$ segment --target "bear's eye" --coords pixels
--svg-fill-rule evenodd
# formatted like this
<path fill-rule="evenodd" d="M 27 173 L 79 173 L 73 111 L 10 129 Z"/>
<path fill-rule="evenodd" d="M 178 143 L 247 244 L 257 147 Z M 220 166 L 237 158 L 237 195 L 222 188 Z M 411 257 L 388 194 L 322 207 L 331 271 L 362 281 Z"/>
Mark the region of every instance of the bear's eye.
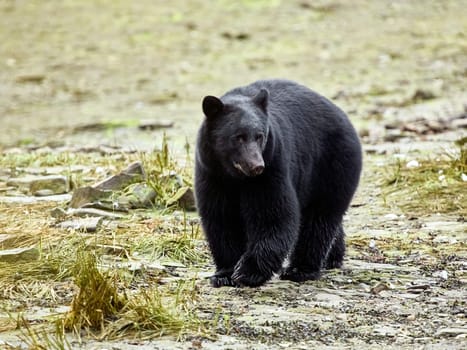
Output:
<path fill-rule="evenodd" d="M 264 137 L 265 136 L 261 133 L 257 133 L 259 134 L 256 134 L 255 139 L 257 142 L 262 142 Z"/>
<path fill-rule="evenodd" d="M 237 142 L 242 143 L 246 142 L 246 135 L 242 134 L 238 134 L 240 135 L 236 135 L 235 138 Z"/>

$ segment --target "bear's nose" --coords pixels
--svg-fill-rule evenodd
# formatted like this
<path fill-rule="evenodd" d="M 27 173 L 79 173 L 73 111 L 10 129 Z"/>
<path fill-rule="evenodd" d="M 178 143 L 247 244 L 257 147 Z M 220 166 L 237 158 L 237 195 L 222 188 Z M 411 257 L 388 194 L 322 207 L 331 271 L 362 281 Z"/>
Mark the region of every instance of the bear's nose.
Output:
<path fill-rule="evenodd" d="M 252 170 L 252 172 L 256 177 L 256 175 L 260 175 L 263 171 L 264 169 L 264 165 L 257 165 L 259 166 L 255 166 Z"/>

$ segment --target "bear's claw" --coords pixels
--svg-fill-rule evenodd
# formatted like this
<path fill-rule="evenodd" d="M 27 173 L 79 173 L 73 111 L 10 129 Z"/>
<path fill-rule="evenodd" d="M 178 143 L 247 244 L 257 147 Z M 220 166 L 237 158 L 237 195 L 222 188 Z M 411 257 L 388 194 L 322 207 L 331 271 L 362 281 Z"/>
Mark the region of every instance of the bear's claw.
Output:
<path fill-rule="evenodd" d="M 235 287 L 238 286 L 232 279 L 231 277 L 227 276 L 222 276 L 214 275 L 210 277 L 210 282 L 212 286 L 212 287 L 217 288 L 225 286 Z"/>
<path fill-rule="evenodd" d="M 301 282 L 309 280 L 317 280 L 321 277 L 320 271 L 313 271 L 307 272 L 299 270 L 296 268 L 291 268 L 293 269 L 288 269 L 283 272 L 280 276 L 281 281 L 282 280 L 288 280 L 296 282 Z"/>

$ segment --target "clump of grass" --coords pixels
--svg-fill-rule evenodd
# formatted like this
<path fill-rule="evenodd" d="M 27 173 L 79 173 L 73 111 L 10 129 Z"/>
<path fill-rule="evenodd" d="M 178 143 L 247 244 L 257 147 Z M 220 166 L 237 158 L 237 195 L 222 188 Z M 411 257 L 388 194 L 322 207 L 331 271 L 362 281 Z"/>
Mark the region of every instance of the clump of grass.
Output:
<path fill-rule="evenodd" d="M 68 350 L 73 348 L 66 338 L 66 334 L 62 320 L 57 320 L 53 328 L 49 326 L 38 329 L 34 329 L 27 320 L 22 317 L 20 317 L 17 322 L 18 326 L 22 332 L 21 340 L 27 345 L 28 349 L 37 350 Z"/>
<path fill-rule="evenodd" d="M 117 274 L 112 275 L 103 273 L 99 271 L 95 255 L 89 252 L 79 252 L 77 256 L 75 275 L 75 282 L 79 288 L 79 292 L 72 301 L 71 310 L 64 316 L 63 323 L 65 330 L 71 330 L 77 333 L 82 329 L 99 332 L 100 338 L 112 339 L 124 337 L 130 333 L 145 338 L 152 338 L 167 334 L 180 334 L 183 330 L 199 328 L 201 324 L 192 306 L 197 298 L 198 293 L 194 283 L 190 288 L 184 283 L 178 283 L 174 290 L 167 286 L 156 286 L 148 290 L 141 290 L 137 293 L 128 295 L 127 292 L 119 292 L 119 286 L 125 288 L 124 284 Z"/>
<path fill-rule="evenodd" d="M 189 219 L 185 214 L 181 222 L 172 221 L 172 223 L 166 222 L 161 226 L 155 228 L 157 235 L 152 235 L 138 240 L 134 247 L 134 251 L 145 254 L 150 254 L 153 259 L 166 259 L 183 263 L 181 264 L 190 265 L 199 264 L 205 262 L 209 259 L 209 253 L 203 246 L 203 242 L 200 238 L 201 234 L 200 230 L 199 223 Z"/>
<path fill-rule="evenodd" d="M 428 212 L 457 214 L 465 217 L 467 214 L 466 184 L 461 175 L 467 173 L 467 150 L 465 140 L 460 140 L 457 144 L 459 148 L 458 152 L 452 153 L 447 153 L 435 159 L 427 157 L 419 160 L 419 166 L 415 167 L 409 168 L 399 160 L 392 166 L 392 171 L 383 184 L 385 188 L 383 193 L 387 204 L 395 204 L 403 210 L 412 214 L 425 214 Z"/>
<path fill-rule="evenodd" d="M 106 320 L 117 315 L 122 309 L 125 304 L 126 300 L 123 296 L 118 294 L 116 284 L 111 275 L 102 273 L 98 269 L 96 256 L 90 252 L 79 252 L 77 256 L 74 274 L 75 274 L 75 282 L 79 289 L 79 293 L 74 298 L 72 302 L 71 310 L 66 316 L 64 322 L 64 329 L 78 331 L 84 328 L 88 328 L 101 331 L 104 329 Z"/>
<path fill-rule="evenodd" d="M 185 145 L 186 157 L 184 163 L 184 167 L 180 165 L 181 161 L 175 157 L 169 146 L 167 136 L 163 136 L 161 149 L 153 152 L 140 155 L 145 169 L 147 173 L 147 182 L 149 186 L 153 188 L 157 195 L 156 200 L 156 206 L 160 208 L 168 208 L 177 209 L 177 196 L 179 196 L 181 190 L 186 191 L 192 187 L 192 170 L 189 153 L 190 149 L 188 143 Z"/>
<path fill-rule="evenodd" d="M 121 314 L 121 319 L 112 327 L 109 335 L 114 336 L 123 336 L 128 332 L 137 333 L 139 337 L 148 338 L 170 334 L 177 334 L 187 325 L 180 312 L 180 304 L 174 302 L 174 299 L 170 300 L 157 288 L 153 288 L 150 290 L 141 290 L 141 292 L 133 296 L 124 307 Z M 121 329 L 114 327 L 120 324 L 126 325 Z"/>

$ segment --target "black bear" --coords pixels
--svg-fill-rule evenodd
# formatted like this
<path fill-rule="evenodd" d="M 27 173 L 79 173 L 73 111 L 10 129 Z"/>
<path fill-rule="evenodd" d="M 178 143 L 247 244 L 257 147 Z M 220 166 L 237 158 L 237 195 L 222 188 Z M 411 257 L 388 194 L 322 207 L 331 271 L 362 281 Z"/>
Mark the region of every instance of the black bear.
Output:
<path fill-rule="evenodd" d="M 196 149 L 195 178 L 195 195 L 202 224 L 216 267 L 216 272 L 211 278 L 211 286 L 260 286 L 278 272 L 281 279 L 300 281 L 319 279 L 321 268 L 336 268 L 342 265 L 345 249 L 342 221 L 358 184 L 362 165 L 361 147 L 358 136 L 345 113 L 324 97 L 297 83 L 285 80 L 261 80 L 246 86 L 233 89 L 221 97 L 205 96 L 202 105 L 205 118 L 199 130 Z M 289 262 L 288 267 L 282 268 L 287 257 Z"/>

